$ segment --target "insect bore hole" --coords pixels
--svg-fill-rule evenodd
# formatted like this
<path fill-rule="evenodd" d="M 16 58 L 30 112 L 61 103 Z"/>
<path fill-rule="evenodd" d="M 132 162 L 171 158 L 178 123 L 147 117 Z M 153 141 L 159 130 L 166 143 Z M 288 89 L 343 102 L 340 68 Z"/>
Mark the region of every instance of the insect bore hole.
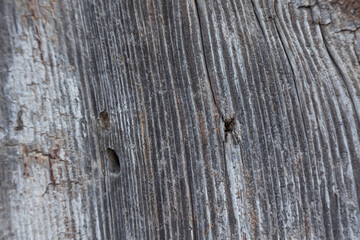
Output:
<path fill-rule="evenodd" d="M 224 120 L 224 129 L 225 133 L 228 133 L 233 132 L 235 125 L 235 119 L 233 118 L 228 118 Z"/>
<path fill-rule="evenodd" d="M 111 149 L 112 148 L 107 148 L 106 150 L 106 154 L 108 159 L 110 163 L 110 171 L 111 169 L 114 173 L 115 172 L 120 170 L 120 163 L 119 158 L 115 150 Z"/>

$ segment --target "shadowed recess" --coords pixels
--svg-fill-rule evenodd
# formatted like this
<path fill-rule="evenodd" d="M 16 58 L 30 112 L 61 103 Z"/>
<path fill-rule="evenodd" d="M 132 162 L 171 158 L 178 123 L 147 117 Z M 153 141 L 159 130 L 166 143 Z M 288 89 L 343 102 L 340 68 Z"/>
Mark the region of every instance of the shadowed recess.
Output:
<path fill-rule="evenodd" d="M 98 117 L 100 121 L 101 126 L 106 130 L 108 130 L 110 126 L 110 121 L 108 113 L 105 110 L 101 112 Z"/>
<path fill-rule="evenodd" d="M 110 163 L 110 165 L 109 167 L 114 171 L 119 171 L 120 169 L 120 164 L 118 156 L 115 150 L 111 149 L 112 148 L 107 148 L 106 150 L 106 154 L 108 159 Z"/>
<path fill-rule="evenodd" d="M 225 133 L 228 133 L 233 131 L 234 130 L 235 122 L 234 118 L 227 118 L 229 119 L 225 119 L 224 122 L 225 130 L 224 128 Z"/>

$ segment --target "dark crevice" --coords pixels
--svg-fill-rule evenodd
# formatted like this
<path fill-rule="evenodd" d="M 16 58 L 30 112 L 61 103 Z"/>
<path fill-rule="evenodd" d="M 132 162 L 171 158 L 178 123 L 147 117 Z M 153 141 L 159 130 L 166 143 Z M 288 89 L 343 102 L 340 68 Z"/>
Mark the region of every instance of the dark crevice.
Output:
<path fill-rule="evenodd" d="M 359 114 L 352 96 L 350 90 L 349 90 L 350 88 L 346 80 L 345 76 L 340 67 L 336 61 L 328 47 L 328 44 L 324 37 L 323 31 L 321 26 L 319 23 L 319 28 L 321 36 L 322 39 L 326 50 L 333 64 L 339 75 L 345 86 L 346 90 L 348 94 L 353 107 L 355 111 L 356 119 L 358 122 L 359 123 L 360 123 L 360 119 Z"/>
<path fill-rule="evenodd" d="M 297 9 L 307 9 L 312 10 L 312 8 L 316 6 L 316 5 L 314 2 L 313 4 L 303 5 L 301 5 L 297 6 Z"/>
<path fill-rule="evenodd" d="M 213 89 L 214 89 L 210 78 L 210 74 L 208 66 L 208 63 L 205 52 L 205 46 L 204 42 L 203 35 L 201 20 L 200 11 L 199 7 L 198 0 L 195 0 L 195 5 L 197 16 L 199 29 L 201 42 L 202 51 L 202 55 L 206 71 L 206 76 L 209 83 L 210 89 L 211 91 L 214 104 L 217 109 L 218 112 L 222 119 L 224 118 L 221 110 L 218 103 L 217 104 L 215 93 Z"/>
<path fill-rule="evenodd" d="M 15 131 L 19 131 L 23 129 L 24 125 L 22 119 L 23 110 L 20 110 L 17 115 L 16 125 L 14 129 Z"/>
<path fill-rule="evenodd" d="M 359 27 L 355 27 L 354 29 L 349 29 L 343 28 L 345 29 L 340 29 L 340 30 L 333 33 L 337 33 L 346 32 L 354 33 L 360 29 L 360 25 Z"/>

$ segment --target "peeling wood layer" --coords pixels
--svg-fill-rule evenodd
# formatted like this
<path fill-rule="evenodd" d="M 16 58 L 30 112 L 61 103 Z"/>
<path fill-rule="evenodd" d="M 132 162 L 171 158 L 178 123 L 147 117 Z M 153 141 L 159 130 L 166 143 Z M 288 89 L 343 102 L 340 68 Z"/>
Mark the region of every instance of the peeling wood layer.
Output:
<path fill-rule="evenodd" d="M 360 6 L 357 1 L 297 0 L 178 1 L 174 0 L 44 1 L 0 0 L 0 159 L 0 239 L 356 239 L 360 238 L 359 210 L 360 178 L 360 65 Z"/>

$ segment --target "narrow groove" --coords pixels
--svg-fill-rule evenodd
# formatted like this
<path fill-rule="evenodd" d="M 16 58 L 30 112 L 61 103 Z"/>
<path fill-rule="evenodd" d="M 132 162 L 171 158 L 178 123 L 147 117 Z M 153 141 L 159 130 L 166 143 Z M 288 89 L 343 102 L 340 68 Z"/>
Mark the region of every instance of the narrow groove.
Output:
<path fill-rule="evenodd" d="M 202 57 L 206 71 L 206 75 L 210 88 L 211 91 L 214 104 L 223 121 L 224 121 L 224 117 L 218 103 L 217 103 L 215 94 L 213 88 L 208 67 L 207 59 L 206 57 L 205 46 L 203 37 L 203 33 L 202 29 L 201 20 L 200 9 L 198 3 L 199 0 L 194 0 L 198 23 L 199 29 L 199 34 L 202 51 Z"/>
<path fill-rule="evenodd" d="M 296 76 L 292 62 L 291 62 L 288 54 L 284 44 L 280 33 L 276 22 L 277 21 L 273 20 L 274 25 L 277 32 L 278 37 L 280 41 L 283 51 L 284 52 L 289 64 L 291 70 L 293 75 L 295 89 L 300 110 L 302 118 L 302 123 L 304 128 L 305 126 L 305 122 L 306 122 L 304 118 L 304 112 L 301 101 L 300 100 L 298 87 L 296 81 Z M 306 135 L 305 133 L 306 139 L 307 137 L 307 133 Z M 304 132 L 306 133 L 306 131 Z M 307 141 L 309 140 L 305 140 Z"/>
<path fill-rule="evenodd" d="M 258 11 L 257 10 L 255 3 L 254 5 L 254 0 L 251 0 L 252 7 L 255 17 L 256 21 L 260 28 L 263 36 L 265 40 L 269 47 L 268 40 L 268 39 L 265 33 L 265 31 L 262 24 L 261 23 Z"/>
<path fill-rule="evenodd" d="M 181 138 L 183 142 L 182 147 L 182 152 L 181 156 L 183 164 L 183 171 L 185 175 L 185 182 L 184 180 L 185 187 L 185 191 L 187 191 L 186 187 L 188 188 L 189 200 L 189 205 L 191 216 L 191 224 L 193 225 L 196 223 L 194 218 L 195 218 L 194 212 L 195 206 L 194 202 L 195 200 L 193 194 L 194 191 L 193 186 L 193 176 L 191 164 L 190 160 L 188 160 L 187 155 L 187 147 L 185 144 L 185 134 L 187 137 L 189 133 L 185 132 L 186 127 L 184 122 L 183 124 L 183 118 L 180 118 L 180 128 Z M 179 31 L 176 31 L 176 43 L 177 41 L 176 49 L 182 49 L 178 55 L 178 62 L 180 63 L 184 61 L 185 54 L 183 50 L 184 48 L 184 44 L 181 30 L 182 28 L 181 21 L 178 21 L 178 24 L 176 26 Z M 188 83 L 185 82 L 185 77 L 183 71 L 179 71 L 179 76 L 181 80 L 180 83 L 184 85 Z M 180 13 L 180 7 L 179 2 L 175 1 L 177 2 L 177 18 L 181 18 Z M 188 233 L 188 224 L 189 226 L 188 220 L 185 221 L 184 231 Z M 183 108 L 184 112 L 189 114 L 188 106 L 186 104 Z M 181 87 L 180 87 L 180 97 L 185 95 Z M 179 101 L 177 101 L 177 105 L 179 109 L 181 109 Z M 191 231 L 191 234 L 194 238 L 194 231 Z M 184 218 L 186 219 L 188 218 L 187 213 Z M 193 101 L 190 102 L 193 103 Z"/>

